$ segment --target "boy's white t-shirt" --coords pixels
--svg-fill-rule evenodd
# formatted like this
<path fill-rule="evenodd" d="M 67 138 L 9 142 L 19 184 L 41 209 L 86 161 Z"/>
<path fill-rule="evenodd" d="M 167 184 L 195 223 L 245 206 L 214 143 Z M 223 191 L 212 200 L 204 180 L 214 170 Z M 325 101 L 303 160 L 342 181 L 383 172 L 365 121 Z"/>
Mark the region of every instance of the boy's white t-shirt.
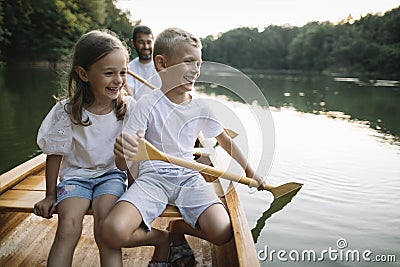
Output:
<path fill-rule="evenodd" d="M 116 168 L 113 150 L 116 137 L 122 132 L 123 120 L 118 121 L 114 111 L 104 115 L 99 115 L 93 114 L 84 109 L 83 116 L 85 118 L 89 117 L 91 124 L 90 126 L 77 125 L 72 123 L 69 114 L 67 114 L 64 107 L 68 100 L 66 100 L 56 103 L 43 121 L 39 129 L 37 137 L 37 143 L 44 154 L 53 155 L 63 155 L 63 158 L 60 170 L 60 181 L 75 178 L 92 178 L 100 176 L 108 171 Z M 126 96 L 124 99 L 127 105 L 126 119 L 131 114 L 135 101 L 132 97 Z"/>
<path fill-rule="evenodd" d="M 161 80 L 155 68 L 153 61 L 147 64 L 143 64 L 140 62 L 138 56 L 128 64 L 128 68 L 138 75 L 146 80 L 157 88 L 161 88 Z M 133 97 L 137 100 L 141 98 L 144 95 L 151 92 L 152 89 L 145 85 L 137 79 L 130 75 L 127 75 L 127 85 L 132 89 Z"/>
<path fill-rule="evenodd" d="M 175 104 L 168 99 L 160 89 L 157 89 L 140 99 L 137 103 L 125 125 L 123 131 L 134 134 L 140 129 L 145 129 L 145 139 L 151 143 L 158 149 L 166 154 L 175 156 L 189 160 L 193 160 L 193 150 L 197 137 L 201 131 L 205 138 L 210 138 L 215 137 L 222 133 L 223 127 L 216 119 L 214 115 L 208 106 L 205 99 L 200 99 L 192 96 L 192 100 L 187 105 L 179 105 Z M 151 163 L 152 166 L 161 167 L 170 167 L 170 164 L 157 161 Z M 143 162 L 141 167 L 148 166 L 149 163 Z"/>

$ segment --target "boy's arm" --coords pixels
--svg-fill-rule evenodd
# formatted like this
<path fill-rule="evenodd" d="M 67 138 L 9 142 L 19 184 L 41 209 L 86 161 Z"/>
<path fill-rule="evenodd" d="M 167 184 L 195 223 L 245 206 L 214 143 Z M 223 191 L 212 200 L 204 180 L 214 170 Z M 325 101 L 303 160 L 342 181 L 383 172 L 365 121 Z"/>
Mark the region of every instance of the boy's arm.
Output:
<path fill-rule="evenodd" d="M 134 136 L 124 132 L 119 136 L 118 136 L 114 145 L 114 149 L 115 161 L 117 168 L 124 171 L 132 166 L 132 161 L 128 159 L 135 156 L 138 149 L 138 139 L 143 138 L 144 134 L 144 130 L 139 130 Z M 134 175 L 136 173 L 130 173 Z"/>
<path fill-rule="evenodd" d="M 123 171 L 127 170 L 128 169 L 127 164 L 125 158 L 124 151 L 122 146 L 123 140 L 122 133 L 121 135 L 117 137 L 114 145 L 114 149 L 115 161 L 117 168 Z"/>
<path fill-rule="evenodd" d="M 224 130 L 221 134 L 216 137 L 216 139 L 219 144 L 226 152 L 232 156 L 232 158 L 236 160 L 243 169 L 244 170 L 247 177 L 255 179 L 260 185 L 264 182 L 263 181 L 262 177 L 256 174 L 254 170 L 250 165 L 238 146 L 236 144 L 227 134 Z"/>
<path fill-rule="evenodd" d="M 34 205 L 34 213 L 39 216 L 46 218 L 51 218 L 55 210 L 54 204 L 55 204 L 57 196 L 56 191 L 57 182 L 59 173 L 60 166 L 63 156 L 61 155 L 47 155 L 46 160 L 46 171 L 45 175 L 46 179 L 46 193 L 45 198 Z"/>
<path fill-rule="evenodd" d="M 132 185 L 136 177 L 138 177 L 139 167 L 139 163 L 138 161 L 134 161 L 132 165 L 132 166 L 129 167 L 127 171 L 128 181 L 128 187 Z"/>

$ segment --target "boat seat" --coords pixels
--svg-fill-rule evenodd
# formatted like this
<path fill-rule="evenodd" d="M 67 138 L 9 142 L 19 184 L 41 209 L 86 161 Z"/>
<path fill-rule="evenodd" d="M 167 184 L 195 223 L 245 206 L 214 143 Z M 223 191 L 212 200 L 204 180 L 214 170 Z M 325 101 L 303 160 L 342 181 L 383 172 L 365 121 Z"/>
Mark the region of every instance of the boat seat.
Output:
<path fill-rule="evenodd" d="M 8 211 L 21 212 L 33 213 L 33 207 L 35 203 L 36 203 L 45 197 L 45 178 L 44 173 L 38 173 L 33 175 L 29 175 L 21 181 L 9 189 L 4 191 L 0 196 L 0 212 Z M 181 217 L 179 210 L 174 206 L 168 205 L 160 217 Z M 224 193 L 219 183 L 213 183 L 217 193 L 224 202 Z M 86 214 L 92 214 L 92 210 L 90 208 Z"/>
<path fill-rule="evenodd" d="M 0 189 L 0 212 L 11 211 L 32 213 L 34 204 L 44 198 L 46 190 L 46 184 L 44 170 L 45 158 L 41 155 L 0 176 L 0 180 L 1 184 Z M 181 216 L 178 209 L 174 206 L 168 205 L 160 217 L 179 217 Z M 225 203 L 223 190 L 219 183 L 212 183 L 218 195 L 224 203 Z M 92 214 L 93 212 L 90 208 L 86 214 Z M 32 169 L 36 169 L 36 172 L 32 172 Z M 14 178 L 18 176 L 18 180 Z"/>

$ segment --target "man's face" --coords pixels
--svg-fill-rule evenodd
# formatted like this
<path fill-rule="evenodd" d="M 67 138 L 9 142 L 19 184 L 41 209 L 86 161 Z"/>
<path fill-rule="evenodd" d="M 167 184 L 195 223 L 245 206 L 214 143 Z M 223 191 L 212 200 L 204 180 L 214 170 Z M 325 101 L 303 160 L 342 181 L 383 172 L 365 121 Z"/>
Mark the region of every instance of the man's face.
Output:
<path fill-rule="evenodd" d="M 136 39 L 132 42 L 139 57 L 139 59 L 147 61 L 152 59 L 153 45 L 153 35 L 151 34 L 146 34 L 141 33 L 137 34 Z"/>

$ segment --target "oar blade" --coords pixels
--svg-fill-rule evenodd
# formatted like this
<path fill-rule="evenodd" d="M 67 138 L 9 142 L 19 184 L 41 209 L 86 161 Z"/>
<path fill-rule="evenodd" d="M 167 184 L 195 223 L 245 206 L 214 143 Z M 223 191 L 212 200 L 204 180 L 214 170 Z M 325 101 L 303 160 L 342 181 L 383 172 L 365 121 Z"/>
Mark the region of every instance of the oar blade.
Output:
<path fill-rule="evenodd" d="M 269 190 L 274 196 L 275 199 L 279 198 L 296 190 L 299 190 L 303 185 L 304 184 L 294 182 L 290 182 L 273 188 Z"/>
<path fill-rule="evenodd" d="M 158 160 L 167 161 L 167 159 L 166 155 L 161 152 L 155 147 L 150 143 L 143 138 L 142 138 L 138 140 L 138 150 L 135 156 L 129 159 L 138 161 L 143 160 Z"/>
<path fill-rule="evenodd" d="M 228 135 L 229 136 L 233 139 L 239 135 L 239 134 L 232 130 L 233 129 L 226 128 L 224 129 L 225 131 Z"/>

